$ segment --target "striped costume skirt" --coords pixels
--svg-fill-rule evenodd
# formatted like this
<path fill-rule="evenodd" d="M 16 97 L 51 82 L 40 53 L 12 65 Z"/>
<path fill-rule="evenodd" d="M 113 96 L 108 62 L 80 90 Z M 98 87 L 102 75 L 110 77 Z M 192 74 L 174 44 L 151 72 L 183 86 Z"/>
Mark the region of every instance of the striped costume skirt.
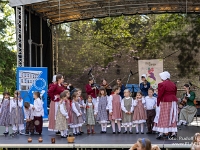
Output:
<path fill-rule="evenodd" d="M 185 107 L 181 109 L 179 119 L 181 121 L 186 121 L 187 123 L 191 123 L 192 122 L 195 115 L 197 111 L 197 108 L 194 106 L 185 106 Z"/>
<path fill-rule="evenodd" d="M 161 102 L 160 105 L 160 111 L 158 121 L 158 123 L 154 125 L 153 130 L 158 132 L 162 133 L 177 132 L 177 128 L 178 114 L 178 109 L 177 109 L 178 107 L 176 102 L 174 101 L 172 102 Z"/>

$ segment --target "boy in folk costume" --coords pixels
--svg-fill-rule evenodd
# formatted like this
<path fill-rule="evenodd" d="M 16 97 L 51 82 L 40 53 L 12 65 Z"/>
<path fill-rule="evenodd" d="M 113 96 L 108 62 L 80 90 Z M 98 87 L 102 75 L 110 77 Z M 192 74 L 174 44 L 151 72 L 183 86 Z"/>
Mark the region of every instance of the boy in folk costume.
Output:
<path fill-rule="evenodd" d="M 133 102 L 133 98 L 129 96 L 132 94 L 130 93 L 129 89 L 125 89 L 124 92 L 124 98 L 123 98 L 121 103 L 122 115 L 122 124 L 125 128 L 125 130 L 123 134 L 127 134 L 127 127 L 129 127 L 129 134 L 130 134 L 134 133 L 132 131 L 132 114 L 134 109 Z"/>
<path fill-rule="evenodd" d="M 116 133 L 115 128 L 115 121 L 117 122 L 118 128 L 118 134 L 122 133 L 121 132 L 121 124 L 120 122 L 122 118 L 121 105 L 121 96 L 119 95 L 120 91 L 120 87 L 116 86 L 113 87 L 114 94 L 110 96 L 109 109 L 109 119 L 111 122 L 112 127 L 113 131 L 113 135 L 114 134 Z"/>
<path fill-rule="evenodd" d="M 56 117 L 56 124 L 55 129 L 61 132 L 61 138 L 66 138 L 68 134 L 67 135 L 68 127 L 68 122 L 67 124 L 68 120 L 66 119 L 70 118 L 68 116 L 68 112 L 67 112 L 65 104 L 65 100 L 67 99 L 67 91 L 63 91 L 60 95 L 60 99 L 57 112 Z"/>
<path fill-rule="evenodd" d="M 34 123 L 36 132 L 37 132 L 40 136 L 42 132 L 43 122 L 44 111 L 43 106 L 43 102 L 40 98 L 40 93 L 38 92 L 34 92 L 33 95 L 34 99 L 34 103 L 32 108 L 34 111 Z"/>
<path fill-rule="evenodd" d="M 14 98 L 10 100 L 10 110 L 11 108 L 10 124 L 14 127 L 12 128 L 14 132 L 13 134 L 17 133 L 19 129 L 19 133 L 22 134 L 22 130 L 24 130 L 24 118 L 23 107 L 22 109 L 23 105 L 23 99 L 20 98 L 20 93 L 19 91 L 15 91 L 14 96 Z"/>
<path fill-rule="evenodd" d="M 146 110 L 147 114 L 147 122 L 148 132 L 145 133 L 148 134 L 152 134 L 152 129 L 154 124 L 154 120 L 156 115 L 156 109 L 155 111 L 156 106 L 157 98 L 153 96 L 154 92 L 154 89 L 153 88 L 149 88 L 148 91 L 148 96 L 145 97 Z"/>
<path fill-rule="evenodd" d="M 33 109 L 33 105 L 28 102 L 25 102 L 24 105 L 24 112 L 26 121 L 26 125 L 25 134 L 29 135 L 27 134 L 31 133 L 32 136 L 34 133 L 34 118 Z"/>

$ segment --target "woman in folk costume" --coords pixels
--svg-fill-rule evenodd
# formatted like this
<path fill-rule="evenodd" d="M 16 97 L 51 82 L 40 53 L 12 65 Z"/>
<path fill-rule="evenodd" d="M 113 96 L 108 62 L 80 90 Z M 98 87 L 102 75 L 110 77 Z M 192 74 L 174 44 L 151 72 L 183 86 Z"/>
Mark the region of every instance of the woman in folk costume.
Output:
<path fill-rule="evenodd" d="M 24 130 L 24 119 L 23 104 L 23 99 L 20 98 L 20 93 L 19 91 L 15 91 L 14 96 L 14 98 L 10 100 L 11 115 L 10 120 L 10 124 L 14 127 L 12 128 L 14 133 L 14 134 L 18 132 L 18 130 L 20 134 L 22 134 L 22 130 Z"/>
<path fill-rule="evenodd" d="M 65 89 L 63 85 L 62 84 L 64 80 L 62 75 L 58 74 L 56 77 L 56 83 L 51 85 L 48 91 L 48 94 L 51 100 L 50 106 L 49 117 L 49 123 L 48 130 L 51 131 L 56 131 L 55 128 L 55 124 L 56 114 L 58 106 L 58 104 L 60 100 L 60 93 L 64 91 Z M 56 133 L 59 134 L 59 132 Z"/>
<path fill-rule="evenodd" d="M 180 125 L 184 124 L 185 125 L 186 125 L 192 122 L 195 115 L 197 111 L 197 108 L 195 106 L 194 101 L 196 97 L 195 93 L 192 91 L 190 91 L 190 87 L 189 84 L 185 84 L 184 87 L 185 91 L 186 91 L 183 95 L 184 99 L 183 97 L 183 100 L 186 104 L 186 106 L 181 109 L 179 117 L 179 122 L 178 124 L 180 129 Z"/>
<path fill-rule="evenodd" d="M 159 74 L 163 82 L 159 83 L 158 86 L 158 91 L 157 106 L 161 107 L 160 108 L 160 112 L 157 125 L 153 127 L 153 130 L 159 132 L 159 136 L 156 138 L 159 139 L 168 138 L 169 131 L 170 132 L 172 133 L 172 137 L 176 136 L 177 128 L 178 113 L 177 104 L 177 96 L 176 98 L 177 89 L 176 85 L 171 81 L 170 80 L 170 76 L 169 72 L 166 71 Z"/>

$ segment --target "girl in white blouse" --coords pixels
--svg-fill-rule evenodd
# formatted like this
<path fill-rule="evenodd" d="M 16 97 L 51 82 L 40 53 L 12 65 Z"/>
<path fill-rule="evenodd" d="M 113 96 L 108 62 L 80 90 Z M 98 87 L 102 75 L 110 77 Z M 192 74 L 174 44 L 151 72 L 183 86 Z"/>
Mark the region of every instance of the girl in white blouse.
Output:
<path fill-rule="evenodd" d="M 63 91 L 60 95 L 60 100 L 58 106 L 58 108 L 56 116 L 56 122 L 55 129 L 61 132 L 61 138 L 65 138 L 67 137 L 68 125 L 67 121 L 69 121 L 66 119 L 70 118 L 68 116 L 67 108 L 66 110 L 65 100 L 67 99 L 67 91 Z"/>
<path fill-rule="evenodd" d="M 40 136 L 42 132 L 43 122 L 44 111 L 43 106 L 43 102 L 40 98 L 40 93 L 36 91 L 36 92 L 33 93 L 34 100 L 34 104 L 32 108 L 34 111 L 34 123 L 36 132 L 37 132 Z"/>

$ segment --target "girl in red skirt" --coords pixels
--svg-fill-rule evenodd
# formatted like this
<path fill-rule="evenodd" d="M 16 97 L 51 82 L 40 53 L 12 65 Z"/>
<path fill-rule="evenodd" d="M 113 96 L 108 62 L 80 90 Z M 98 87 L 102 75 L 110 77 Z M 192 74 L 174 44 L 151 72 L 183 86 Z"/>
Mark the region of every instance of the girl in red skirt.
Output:
<path fill-rule="evenodd" d="M 120 122 L 122 118 L 121 105 L 121 98 L 119 94 L 120 92 L 120 87 L 116 86 L 113 87 L 114 94 L 110 96 L 109 111 L 109 119 L 111 122 L 112 127 L 113 131 L 113 134 L 115 134 L 115 121 L 117 122 L 118 128 L 118 134 L 122 133 L 121 132 L 121 124 Z"/>
<path fill-rule="evenodd" d="M 144 130 L 143 132 L 144 126 L 144 121 L 145 123 L 147 118 L 145 108 L 146 107 L 145 104 L 145 100 L 142 94 L 142 92 L 137 92 L 136 97 L 136 98 L 133 103 L 134 107 L 133 122 L 135 125 L 136 123 L 136 134 L 139 134 L 138 126 L 141 125 L 141 134 L 144 134 Z"/>
<path fill-rule="evenodd" d="M 40 136 L 42 132 L 43 122 L 44 111 L 43 106 L 43 102 L 40 98 L 40 93 L 38 92 L 34 92 L 33 94 L 34 100 L 34 104 L 32 108 L 34 111 L 34 123 L 36 132 L 37 132 Z"/>

